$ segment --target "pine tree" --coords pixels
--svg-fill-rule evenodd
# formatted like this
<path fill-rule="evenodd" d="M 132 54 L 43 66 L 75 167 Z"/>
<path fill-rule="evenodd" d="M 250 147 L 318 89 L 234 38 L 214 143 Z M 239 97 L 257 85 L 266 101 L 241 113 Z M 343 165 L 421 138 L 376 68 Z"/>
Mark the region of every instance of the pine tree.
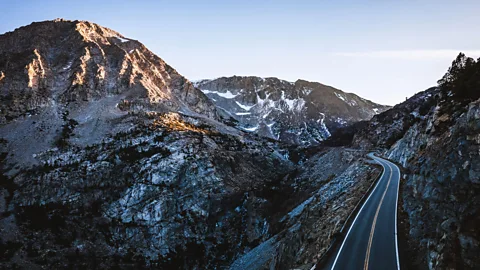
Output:
<path fill-rule="evenodd" d="M 466 56 L 461 52 L 452 63 L 446 74 L 438 81 L 439 87 L 444 94 L 451 92 L 454 98 L 458 100 L 472 100 L 480 98 L 480 58 L 477 62 L 472 58 Z"/>

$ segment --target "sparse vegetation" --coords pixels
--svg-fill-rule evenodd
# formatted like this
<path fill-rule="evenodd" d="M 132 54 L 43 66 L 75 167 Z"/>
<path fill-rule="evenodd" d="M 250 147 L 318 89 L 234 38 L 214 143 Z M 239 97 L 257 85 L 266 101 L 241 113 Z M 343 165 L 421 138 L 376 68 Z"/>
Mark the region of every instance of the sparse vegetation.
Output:
<path fill-rule="evenodd" d="M 76 120 L 68 118 L 69 112 L 67 111 L 63 114 L 62 118 L 64 122 L 61 132 L 58 136 L 55 142 L 55 146 L 61 149 L 64 149 L 67 145 L 68 147 L 68 139 L 73 135 L 73 131 L 78 124 Z"/>
<path fill-rule="evenodd" d="M 451 96 L 456 100 L 461 101 L 471 101 L 480 98 L 480 57 L 478 60 L 468 57 L 463 53 L 460 53 L 452 63 L 446 74 L 438 82 L 439 86 L 444 95 Z"/>

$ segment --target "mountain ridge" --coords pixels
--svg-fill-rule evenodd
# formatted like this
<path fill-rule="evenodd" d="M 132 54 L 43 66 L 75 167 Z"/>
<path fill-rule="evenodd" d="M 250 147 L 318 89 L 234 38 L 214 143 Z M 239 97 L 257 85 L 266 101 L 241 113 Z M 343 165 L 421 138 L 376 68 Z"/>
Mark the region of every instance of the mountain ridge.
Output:
<path fill-rule="evenodd" d="M 279 79 L 277 80 L 288 82 L 293 84 L 298 81 L 309 83 L 316 83 L 326 87 L 329 87 L 339 91 L 342 91 L 343 93 L 355 95 L 361 97 L 360 95 L 354 92 L 348 92 L 335 87 L 335 86 L 313 80 L 301 78 L 298 78 L 294 80 L 284 79 L 280 77 L 270 76 L 243 75 L 238 75 L 232 74 L 234 75 L 229 75 L 221 76 L 210 78 L 206 78 L 194 79 L 190 80 L 194 85 L 198 85 L 204 83 L 217 80 L 218 79 L 222 79 L 235 77 L 242 78 L 250 78 L 273 79 Z M 367 98 L 362 98 L 373 103 L 382 105 L 382 104 L 378 103 L 372 100 Z M 396 105 L 391 105 L 383 104 L 384 105 L 382 106 L 392 107 Z"/>
<path fill-rule="evenodd" d="M 292 82 L 272 77 L 265 78 L 253 76 L 232 76 L 213 79 L 196 80 L 193 84 L 205 93 L 217 106 L 225 118 L 230 118 L 239 123 L 239 128 L 267 137 L 291 143 L 307 145 L 317 143 L 324 140 L 330 136 L 331 132 L 339 127 L 358 121 L 370 119 L 375 114 L 390 108 L 390 106 L 380 105 L 351 93 L 346 93 L 339 89 L 321 83 L 307 81 L 302 79 Z"/>
<path fill-rule="evenodd" d="M 27 87 L 37 91 L 47 88 L 55 88 L 54 82 L 65 81 L 65 86 L 56 85 L 59 90 L 41 94 L 58 96 L 63 101 L 76 101 L 83 99 L 96 98 L 111 94 L 118 94 L 137 86 L 144 87 L 143 93 L 130 93 L 134 101 L 139 102 L 146 106 L 157 104 L 177 110 L 181 107 L 191 107 L 195 111 L 211 117 L 214 115 L 210 102 L 202 97 L 188 80 L 150 51 L 141 43 L 135 40 L 127 38 L 117 32 L 87 21 L 54 20 L 33 23 L 0 36 L 0 50 L 3 54 L 0 69 L 2 73 L 2 85 L 8 84 L 10 79 L 21 79 L 20 71 L 26 64 L 28 72 L 28 83 Z M 26 110 L 35 109 L 34 103 L 26 106 Z M 15 67 L 15 60 L 22 62 Z M 89 91 L 97 88 L 97 92 Z M 61 78 L 62 73 L 68 73 Z M 68 50 L 62 49 L 69 46 Z M 3 90 L 5 96 L 5 86 Z"/>
<path fill-rule="evenodd" d="M 263 262 L 281 268 L 292 268 L 298 265 L 310 264 L 325 251 L 340 222 L 344 220 L 379 171 L 362 158 L 362 154 L 341 149 L 327 149 L 301 161 L 289 158 L 298 155 L 291 145 L 245 132 L 225 124 L 215 105 L 187 79 L 140 43 L 120 35 L 116 32 L 88 22 L 59 20 L 36 23 L 1 36 L 0 53 L 0 228 L 10 233 L 0 235 L 0 266 L 7 268 L 23 267 L 31 269 L 51 268 L 126 269 L 147 267 L 165 269 L 203 269 L 228 268 L 235 260 L 273 237 L 276 244 L 286 247 L 265 255 Z M 286 91 L 284 100 L 277 103 L 283 111 L 299 105 Z M 313 242 L 319 245 L 310 245 L 301 252 L 288 246 L 306 245 Z M 258 95 L 266 98 L 265 90 Z"/>

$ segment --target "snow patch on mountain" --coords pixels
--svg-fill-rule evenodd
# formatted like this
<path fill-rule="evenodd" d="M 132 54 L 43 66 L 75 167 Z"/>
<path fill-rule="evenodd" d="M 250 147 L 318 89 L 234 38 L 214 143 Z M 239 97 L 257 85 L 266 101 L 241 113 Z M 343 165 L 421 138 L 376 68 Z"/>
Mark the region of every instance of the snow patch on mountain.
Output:
<path fill-rule="evenodd" d="M 131 40 L 127 39 L 117 36 L 116 38 L 122 42 L 123 43 L 130 41 Z"/>
<path fill-rule="evenodd" d="M 248 111 L 256 105 L 257 104 L 252 105 L 248 106 L 250 105 L 244 105 L 237 101 L 234 102 L 238 105 L 238 106 L 246 111 Z"/>
<path fill-rule="evenodd" d="M 348 103 L 347 98 L 342 95 L 336 92 L 333 93 L 338 97 L 338 98 L 347 103 Z"/>
<path fill-rule="evenodd" d="M 257 130 L 259 127 L 260 126 L 254 126 L 256 127 L 251 127 L 249 128 L 243 127 L 244 130 L 252 132 Z"/>
<path fill-rule="evenodd" d="M 232 92 L 227 90 L 225 93 L 216 91 L 207 90 L 201 89 L 202 92 L 207 95 L 208 94 L 215 94 L 221 97 L 229 99 L 232 99 L 239 95 L 240 94 L 233 94 Z"/>
<path fill-rule="evenodd" d="M 341 125 L 346 125 L 347 123 L 348 122 L 343 119 L 339 117 L 338 117 L 334 119 L 335 122 L 340 124 Z"/>
<path fill-rule="evenodd" d="M 313 90 L 308 88 L 304 88 L 302 92 L 304 96 L 308 96 Z"/>
<path fill-rule="evenodd" d="M 284 102 L 288 105 L 289 109 L 289 110 L 294 111 L 300 111 L 304 108 L 305 102 L 303 99 L 283 99 Z"/>

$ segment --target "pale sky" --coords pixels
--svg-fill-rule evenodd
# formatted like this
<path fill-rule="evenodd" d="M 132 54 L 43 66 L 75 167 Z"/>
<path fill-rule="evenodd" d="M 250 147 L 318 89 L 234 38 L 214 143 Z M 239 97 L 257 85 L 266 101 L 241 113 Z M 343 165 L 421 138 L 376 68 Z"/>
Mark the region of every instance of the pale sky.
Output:
<path fill-rule="evenodd" d="M 139 40 L 190 80 L 236 75 L 251 75 L 265 77 L 276 77 L 292 81 L 303 79 L 320 82 L 361 96 L 379 103 L 393 105 L 418 92 L 436 84 L 460 50 L 475 58 L 480 57 L 480 36 L 478 32 L 480 1 L 409 0 L 313 1 L 208 0 L 172 1 L 11 1 L 1 0 L 0 34 L 35 21 L 51 20 L 57 18 L 88 20 L 118 31 L 127 37 Z"/>

